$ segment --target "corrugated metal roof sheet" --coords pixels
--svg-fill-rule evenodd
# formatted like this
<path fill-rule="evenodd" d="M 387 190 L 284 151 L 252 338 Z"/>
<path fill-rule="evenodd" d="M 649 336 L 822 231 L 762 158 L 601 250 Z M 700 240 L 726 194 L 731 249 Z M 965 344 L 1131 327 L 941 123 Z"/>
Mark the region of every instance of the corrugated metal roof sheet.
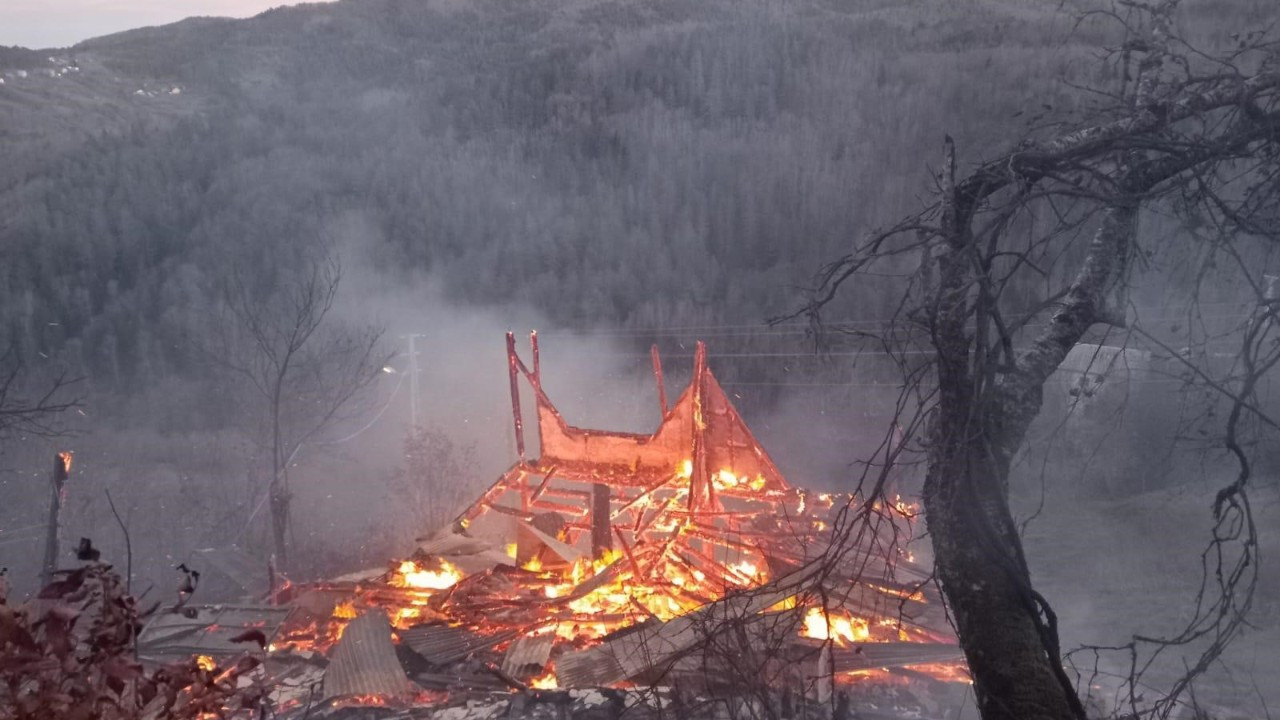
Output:
<path fill-rule="evenodd" d="M 330 656 L 330 664 L 324 679 L 324 697 L 329 698 L 356 695 L 378 695 L 392 697 L 414 693 L 418 688 L 408 678 L 397 657 L 392 640 L 390 623 L 385 613 L 379 609 L 365 613 L 348 624 Z"/>
<path fill-rule="evenodd" d="M 514 561 L 499 547 L 489 541 L 461 535 L 445 530 L 427 538 L 420 538 L 419 553 L 443 558 L 460 569 L 468 575 L 478 574 L 499 565 L 515 565 Z"/>
<path fill-rule="evenodd" d="M 464 627 L 436 624 L 438 625 L 422 625 L 398 632 L 401 642 L 423 658 L 434 665 L 441 666 L 461 659 L 476 651 L 486 649 L 517 636 L 517 631 L 506 631 L 493 635 L 482 635 Z"/>
<path fill-rule="evenodd" d="M 833 671 L 838 672 L 875 668 L 907 667 L 920 664 L 957 662 L 964 659 L 963 652 L 958 645 L 933 643 L 890 642 L 888 643 L 866 643 L 849 647 L 834 647 L 831 652 Z"/>
<path fill-rule="evenodd" d="M 505 654 L 501 667 L 503 672 L 514 677 L 520 677 L 527 674 L 541 674 L 549 658 L 555 638 L 554 632 L 535 636 L 522 636 L 513 641 Z"/>
<path fill-rule="evenodd" d="M 428 688 L 445 690 L 460 689 L 486 691 L 484 690 L 507 692 L 509 689 L 508 685 L 491 673 L 487 672 L 483 674 L 473 673 L 417 673 L 412 678 L 419 684 Z"/>
<path fill-rule="evenodd" d="M 260 600 L 270 592 L 266 562 L 254 558 L 238 547 L 228 546 L 229 547 L 198 549 L 193 553 L 198 559 L 207 563 L 218 570 L 240 587 L 244 594 Z"/>
<path fill-rule="evenodd" d="M 249 630 L 260 630 L 268 643 L 293 609 L 288 607 L 272 606 L 194 606 L 188 605 L 175 612 L 164 609 L 149 621 L 138 637 L 138 654 L 145 659 L 164 660 L 201 654 L 216 656 L 234 655 L 256 648 L 252 643 L 231 643 L 230 639 Z"/>

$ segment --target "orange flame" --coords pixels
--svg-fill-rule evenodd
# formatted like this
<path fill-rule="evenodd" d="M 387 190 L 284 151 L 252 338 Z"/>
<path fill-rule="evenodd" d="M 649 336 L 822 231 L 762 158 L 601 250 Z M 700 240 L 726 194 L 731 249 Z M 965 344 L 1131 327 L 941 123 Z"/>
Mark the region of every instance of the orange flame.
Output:
<path fill-rule="evenodd" d="M 402 587 L 430 590 L 440 590 L 450 588 L 463 578 L 463 573 L 445 560 L 438 560 L 439 570 L 433 570 L 422 567 L 412 560 L 406 560 L 401 563 L 392 579 L 392 584 Z"/>
<path fill-rule="evenodd" d="M 548 669 L 543 675 L 531 679 L 528 683 L 529 687 L 537 689 L 556 689 L 559 687 L 557 679 L 553 669 Z"/>
<path fill-rule="evenodd" d="M 842 646 L 846 643 L 863 642 L 870 640 L 869 623 L 864 619 L 852 616 L 843 612 L 829 612 L 820 607 L 810 607 L 806 613 L 802 636 L 825 640 L 830 639 Z"/>

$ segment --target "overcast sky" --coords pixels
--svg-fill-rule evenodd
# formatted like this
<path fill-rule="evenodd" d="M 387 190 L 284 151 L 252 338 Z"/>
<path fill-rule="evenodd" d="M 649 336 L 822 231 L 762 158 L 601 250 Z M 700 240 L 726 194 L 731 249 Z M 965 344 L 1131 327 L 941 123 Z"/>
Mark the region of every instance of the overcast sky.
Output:
<path fill-rule="evenodd" d="M 139 27 L 170 23 L 192 16 L 214 16 L 247 17 L 276 6 L 298 4 L 296 0 L 0 0 L 0 45 L 18 45 L 35 48 L 68 46 L 85 39 Z"/>

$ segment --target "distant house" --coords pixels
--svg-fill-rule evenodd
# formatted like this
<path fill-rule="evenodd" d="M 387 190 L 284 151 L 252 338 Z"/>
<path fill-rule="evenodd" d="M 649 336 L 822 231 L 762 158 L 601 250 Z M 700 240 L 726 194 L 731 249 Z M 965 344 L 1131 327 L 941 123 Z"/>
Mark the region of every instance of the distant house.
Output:
<path fill-rule="evenodd" d="M 1068 395 L 1082 402 L 1086 402 L 1096 397 L 1100 392 L 1108 392 L 1107 388 L 1125 388 L 1131 381 L 1148 374 L 1152 368 L 1152 356 L 1150 351 L 1128 348 L 1091 344 L 1076 344 L 1058 368 L 1058 378 L 1065 387 Z"/>
<path fill-rule="evenodd" d="M 1182 399 L 1177 379 L 1166 369 L 1164 361 L 1147 350 L 1095 344 L 1078 344 L 1069 352 L 1046 388 L 1039 436 L 1031 450 L 1049 453 L 1050 465 L 1071 475 L 1066 486 L 1082 492 L 1122 495 L 1154 489 L 1180 480 L 1174 478 L 1170 462 L 1181 416 L 1179 409 Z"/>

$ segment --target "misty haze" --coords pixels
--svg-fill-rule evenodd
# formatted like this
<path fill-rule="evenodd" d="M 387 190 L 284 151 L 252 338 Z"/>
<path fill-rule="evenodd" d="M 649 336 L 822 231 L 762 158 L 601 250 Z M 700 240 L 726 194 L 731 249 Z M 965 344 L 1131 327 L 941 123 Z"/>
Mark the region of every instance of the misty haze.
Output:
<path fill-rule="evenodd" d="M 52 48 L 0 47 L 0 720 L 50 718 L 747 719 L 1269 718 L 1280 705 L 1280 374 L 1280 6 L 1273 0 L 508 0 L 342 0 L 272 9 L 247 19 L 197 17 Z M 35 39 L 59 21 L 53 10 L 21 9 Z"/>

